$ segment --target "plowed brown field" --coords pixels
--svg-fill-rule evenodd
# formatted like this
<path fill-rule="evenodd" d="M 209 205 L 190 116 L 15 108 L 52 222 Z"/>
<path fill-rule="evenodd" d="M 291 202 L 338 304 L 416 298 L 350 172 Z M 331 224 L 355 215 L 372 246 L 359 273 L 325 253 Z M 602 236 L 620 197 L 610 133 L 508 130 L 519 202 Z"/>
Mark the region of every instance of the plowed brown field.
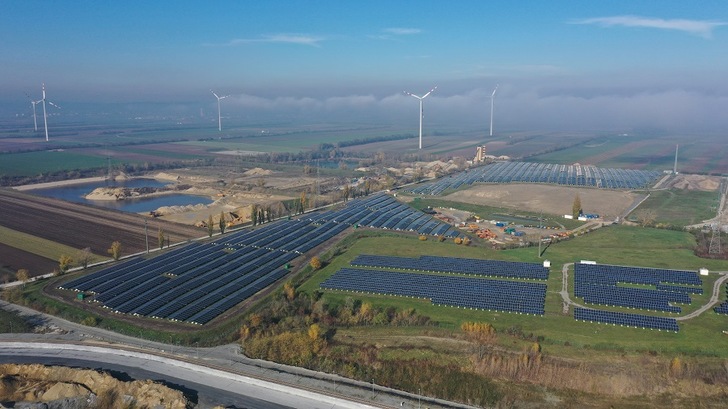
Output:
<path fill-rule="evenodd" d="M 121 242 L 123 248 L 122 255 L 138 252 L 145 250 L 145 219 L 148 223 L 149 241 L 151 249 L 157 245 L 157 234 L 160 227 L 170 238 L 171 243 L 183 241 L 205 235 L 206 231 L 198 228 L 156 219 L 150 219 L 140 215 L 92 207 L 60 200 L 34 196 L 8 189 L 0 189 L 0 225 L 19 231 L 67 245 L 79 249 L 90 247 L 94 254 L 105 254 L 113 241 L 117 240 Z"/>

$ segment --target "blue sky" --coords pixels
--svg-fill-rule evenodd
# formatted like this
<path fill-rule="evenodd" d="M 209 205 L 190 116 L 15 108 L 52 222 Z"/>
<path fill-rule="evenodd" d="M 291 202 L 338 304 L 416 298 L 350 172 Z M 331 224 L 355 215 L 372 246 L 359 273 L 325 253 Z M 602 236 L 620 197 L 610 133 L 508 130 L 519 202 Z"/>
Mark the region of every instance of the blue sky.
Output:
<path fill-rule="evenodd" d="M 722 1 L 701 1 L 697 6 L 685 1 L 153 1 L 61 1 L 45 2 L 17 0 L 0 3 L 0 102 L 24 104 L 26 92 L 35 97 L 44 81 L 54 102 L 149 102 L 196 105 L 212 111 L 215 106 L 208 89 L 233 96 L 224 102 L 230 115 L 312 115 L 325 120 L 327 116 L 367 120 L 389 120 L 411 110 L 416 121 L 416 101 L 402 95 L 404 89 L 420 95 L 436 84 L 439 88 L 425 103 L 430 120 L 442 124 L 481 121 L 494 85 L 500 84 L 497 104 L 500 123 L 507 128 L 621 129 L 641 126 L 720 129 L 728 125 L 722 114 L 728 107 L 728 88 L 724 79 L 728 61 L 728 9 Z"/>

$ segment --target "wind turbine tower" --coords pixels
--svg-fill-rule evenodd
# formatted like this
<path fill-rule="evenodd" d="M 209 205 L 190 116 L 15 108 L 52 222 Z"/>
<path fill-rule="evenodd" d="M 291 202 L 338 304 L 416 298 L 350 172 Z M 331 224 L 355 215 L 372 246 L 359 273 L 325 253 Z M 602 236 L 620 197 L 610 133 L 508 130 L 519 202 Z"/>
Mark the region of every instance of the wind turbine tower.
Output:
<path fill-rule="evenodd" d="M 496 92 L 498 88 L 498 84 L 497 84 L 493 91 L 491 95 L 490 124 L 490 131 L 489 135 L 493 137 L 493 125 L 494 105 L 494 99 Z"/>
<path fill-rule="evenodd" d="M 678 151 L 679 145 L 676 145 L 675 157 L 674 161 L 674 165 L 673 174 L 677 174 L 677 169 Z"/>
<path fill-rule="evenodd" d="M 213 90 L 210 90 L 212 94 L 216 97 L 218 106 L 218 119 L 219 131 L 221 131 L 221 107 L 220 100 L 224 99 L 230 96 L 230 95 L 223 96 L 221 97 L 216 94 Z"/>
<path fill-rule="evenodd" d="M 36 106 L 39 103 L 43 101 L 41 100 L 37 101 L 33 101 L 31 97 L 30 96 L 26 94 L 27 97 L 29 98 L 32 105 L 33 110 L 34 126 L 34 131 L 36 132 L 38 131 L 37 126 Z"/>
<path fill-rule="evenodd" d="M 59 106 L 50 101 L 47 101 L 44 83 L 42 85 L 42 100 L 38 102 L 42 102 L 44 119 L 45 136 L 46 142 L 49 141 L 48 128 L 47 124 L 47 120 L 46 101 L 51 105 L 57 107 L 55 108 L 61 109 Z"/>
<path fill-rule="evenodd" d="M 433 92 L 436 90 L 437 86 L 436 86 L 421 97 L 408 92 L 404 91 L 405 94 L 413 97 L 419 99 L 419 149 L 422 149 L 422 132 L 423 110 L 423 100 Z"/>

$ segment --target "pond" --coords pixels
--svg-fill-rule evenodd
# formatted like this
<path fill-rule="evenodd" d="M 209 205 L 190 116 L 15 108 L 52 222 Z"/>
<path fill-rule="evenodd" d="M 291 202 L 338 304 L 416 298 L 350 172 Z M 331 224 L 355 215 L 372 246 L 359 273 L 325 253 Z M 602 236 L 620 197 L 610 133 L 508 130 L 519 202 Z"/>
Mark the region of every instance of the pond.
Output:
<path fill-rule="evenodd" d="M 178 193 L 142 198 L 114 201 L 97 201 L 85 199 L 85 195 L 100 187 L 128 187 L 132 188 L 147 187 L 163 187 L 170 183 L 149 179 L 132 179 L 124 181 L 103 181 L 86 183 L 31 190 L 28 193 L 65 200 L 73 202 L 120 210 L 125 212 L 146 213 L 157 209 L 163 206 L 181 206 L 201 204 L 211 204 L 213 200 L 205 196 L 198 196 Z"/>

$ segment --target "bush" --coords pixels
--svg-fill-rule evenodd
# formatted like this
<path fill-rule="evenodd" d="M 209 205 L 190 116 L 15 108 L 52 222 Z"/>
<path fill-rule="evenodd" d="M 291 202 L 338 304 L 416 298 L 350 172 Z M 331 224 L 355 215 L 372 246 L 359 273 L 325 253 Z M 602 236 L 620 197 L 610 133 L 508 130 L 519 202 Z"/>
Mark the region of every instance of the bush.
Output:
<path fill-rule="evenodd" d="M 420 241 L 425 241 L 427 240 L 427 236 L 423 234 L 424 235 L 420 235 L 419 238 Z"/>

